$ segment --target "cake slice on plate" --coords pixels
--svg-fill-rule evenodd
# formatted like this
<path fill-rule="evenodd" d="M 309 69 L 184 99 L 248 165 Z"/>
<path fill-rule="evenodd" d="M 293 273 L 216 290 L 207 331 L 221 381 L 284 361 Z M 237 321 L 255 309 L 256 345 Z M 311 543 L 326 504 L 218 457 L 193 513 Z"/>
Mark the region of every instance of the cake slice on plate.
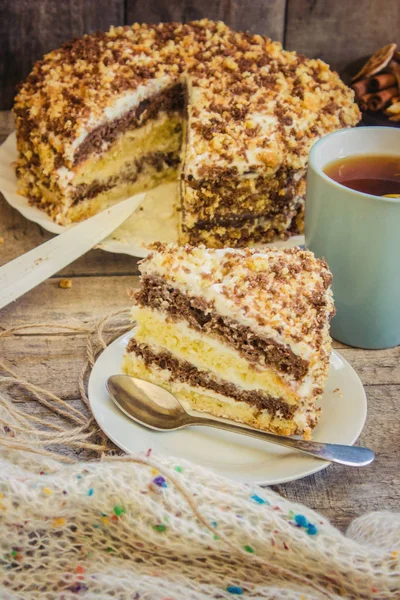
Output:
<path fill-rule="evenodd" d="M 315 258 L 311 252 L 297 248 L 278 250 L 231 249 L 215 250 L 198 247 L 159 244 L 156 251 L 141 262 L 141 284 L 134 294 L 136 300 L 131 314 L 136 324 L 124 358 L 123 368 L 126 373 L 158 384 L 173 392 L 186 408 L 205 412 L 283 435 L 302 434 L 309 437 L 318 420 L 320 409 L 315 406 L 322 393 L 328 371 L 331 346 L 329 323 L 334 311 L 331 287 L 331 274 L 324 262 Z"/>

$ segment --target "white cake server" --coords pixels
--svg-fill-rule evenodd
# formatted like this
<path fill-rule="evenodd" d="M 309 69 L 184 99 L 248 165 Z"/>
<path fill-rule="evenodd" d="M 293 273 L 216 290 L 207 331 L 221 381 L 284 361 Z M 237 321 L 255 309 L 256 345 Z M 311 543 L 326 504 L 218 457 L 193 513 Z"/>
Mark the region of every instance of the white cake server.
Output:
<path fill-rule="evenodd" d="M 144 199 L 145 193 L 135 195 L 72 227 L 65 232 L 13 260 L 0 268 L 0 309 L 12 302 L 84 254 L 110 234 L 124 222 L 136 209 Z"/>

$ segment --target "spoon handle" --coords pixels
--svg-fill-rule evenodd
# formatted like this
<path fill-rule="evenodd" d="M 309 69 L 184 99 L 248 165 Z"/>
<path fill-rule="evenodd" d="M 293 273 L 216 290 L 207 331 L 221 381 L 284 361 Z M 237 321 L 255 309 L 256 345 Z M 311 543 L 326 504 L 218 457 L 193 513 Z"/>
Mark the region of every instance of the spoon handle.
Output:
<path fill-rule="evenodd" d="M 374 460 L 375 456 L 372 450 L 364 447 L 335 444 L 317 442 L 287 437 L 228 423 L 206 418 L 200 418 L 194 417 L 190 422 L 191 425 L 209 426 L 229 431 L 235 433 L 239 433 L 268 442 L 295 449 L 297 451 L 325 460 L 349 466 L 364 466 L 369 464 Z"/>

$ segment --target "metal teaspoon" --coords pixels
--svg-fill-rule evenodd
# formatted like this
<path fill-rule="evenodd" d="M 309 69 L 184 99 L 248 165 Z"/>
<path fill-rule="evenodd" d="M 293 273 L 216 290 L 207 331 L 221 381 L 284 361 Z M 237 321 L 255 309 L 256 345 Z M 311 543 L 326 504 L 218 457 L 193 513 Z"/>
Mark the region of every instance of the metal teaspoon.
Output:
<path fill-rule="evenodd" d="M 375 458 L 373 451 L 364 447 L 334 444 L 310 441 L 277 435 L 228 422 L 190 414 L 186 412 L 174 395 L 158 385 L 127 375 L 120 374 L 109 377 L 106 386 L 111 398 L 120 410 L 133 420 L 146 427 L 160 431 L 168 431 L 180 429 L 189 426 L 208 426 L 246 435 L 268 442 L 291 448 L 300 452 L 325 460 L 349 466 L 364 466 L 370 464 Z"/>

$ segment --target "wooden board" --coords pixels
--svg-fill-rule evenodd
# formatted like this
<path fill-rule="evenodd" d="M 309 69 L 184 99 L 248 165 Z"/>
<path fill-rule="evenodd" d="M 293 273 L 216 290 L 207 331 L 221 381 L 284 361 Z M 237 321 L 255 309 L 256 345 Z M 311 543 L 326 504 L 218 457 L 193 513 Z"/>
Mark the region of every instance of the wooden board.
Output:
<path fill-rule="evenodd" d="M 58 2 L 51 0 L 3 0 L 1 4 L 0 25 L 0 109 L 11 108 L 16 85 L 29 74 L 34 62 L 42 58 L 43 54 L 58 47 L 73 37 L 79 37 L 86 33 L 107 29 L 113 24 L 118 25 L 124 23 L 124 0 L 91 1 L 81 0 L 65 0 Z"/>
<path fill-rule="evenodd" d="M 381 4 L 373 0 L 359 0 L 352 2 L 345 0 L 328 1 L 324 0 L 288 0 L 285 34 L 285 47 L 290 50 L 295 50 L 310 57 L 320 57 L 338 71 L 342 70 L 348 63 L 361 57 L 370 54 L 390 42 L 400 42 L 400 2 L 396 0 L 387 0 Z"/>
<path fill-rule="evenodd" d="M 100 30 L 108 30 L 111 25 L 131 24 L 135 22 L 185 21 L 205 17 L 224 20 L 228 24 L 239 29 L 267 34 L 274 39 L 283 40 L 284 30 L 285 0 L 254 0 L 248 5 L 238 0 L 222 0 L 211 3 L 201 3 L 190 0 L 154 0 L 150 2 L 135 0 L 68 0 L 61 2 L 55 2 L 51 0 L 3 0 L 0 18 L 0 110 L 12 108 L 16 85 L 28 75 L 34 62 L 51 50 L 57 48 L 69 39 Z"/>
<path fill-rule="evenodd" d="M 240 0 L 221 0 L 213 2 L 201 2 L 193 0 L 154 0 L 150 2 L 144 2 L 140 0 L 127 0 L 127 23 L 136 22 L 145 22 L 156 23 L 162 21 L 172 21 L 185 22 L 206 17 L 213 20 L 221 20 L 233 28 L 244 31 L 248 30 L 254 33 L 264 34 L 278 41 L 283 41 L 284 33 L 285 0 L 253 0 L 247 3 Z"/>
<path fill-rule="evenodd" d="M 353 3 L 343 0 L 332 2 L 321 0 L 218 0 L 212 2 L 202 2 L 198 0 L 155 0 L 148 2 L 141 0 L 68 0 L 59 3 L 51 0 L 3 0 L 0 22 L 0 110 L 11 108 L 15 85 L 28 74 L 34 61 L 41 58 L 44 53 L 58 47 L 70 38 L 98 30 L 107 30 L 111 25 L 130 24 L 134 22 L 187 21 L 200 18 L 221 19 L 234 28 L 267 35 L 276 40 L 284 42 L 288 49 L 299 51 L 308 56 L 323 58 L 336 69 L 342 69 L 348 62 L 370 53 L 389 42 L 400 40 L 400 2 L 396 0 L 386 0 L 382 8 L 375 0 L 363 0 Z"/>

